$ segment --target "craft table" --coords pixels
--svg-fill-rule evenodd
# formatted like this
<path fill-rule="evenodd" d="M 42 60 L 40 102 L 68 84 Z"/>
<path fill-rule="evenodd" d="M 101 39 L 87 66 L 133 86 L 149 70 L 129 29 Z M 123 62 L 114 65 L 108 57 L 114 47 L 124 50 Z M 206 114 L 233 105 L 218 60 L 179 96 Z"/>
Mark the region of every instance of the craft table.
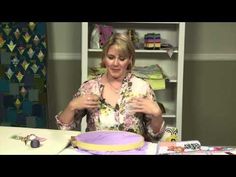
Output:
<path fill-rule="evenodd" d="M 16 127 L 0 126 L 0 155 L 38 155 L 42 154 L 47 155 L 58 155 L 56 154 L 65 155 L 88 155 L 88 153 L 80 152 L 79 153 L 76 149 L 71 146 L 70 147 L 66 147 L 70 141 L 71 137 L 72 136 L 76 136 L 80 134 L 80 132 L 78 131 L 59 130 L 49 129 L 30 128 Z M 15 135 L 24 137 L 30 134 L 34 134 L 39 137 L 41 138 L 45 138 L 46 140 L 42 142 L 41 141 L 41 146 L 37 148 L 32 148 L 28 142 L 25 146 L 25 143 L 23 141 L 14 139 L 11 137 Z M 145 154 L 143 155 L 153 155 L 157 153 L 157 144 L 155 143 L 148 143 L 148 148 Z"/>

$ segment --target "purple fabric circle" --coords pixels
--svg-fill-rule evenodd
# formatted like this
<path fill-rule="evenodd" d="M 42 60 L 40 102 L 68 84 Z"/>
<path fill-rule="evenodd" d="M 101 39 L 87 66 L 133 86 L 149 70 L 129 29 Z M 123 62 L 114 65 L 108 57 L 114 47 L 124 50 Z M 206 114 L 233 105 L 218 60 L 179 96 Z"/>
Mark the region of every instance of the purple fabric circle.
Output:
<path fill-rule="evenodd" d="M 104 145 L 125 145 L 130 144 L 137 143 L 141 141 L 144 141 L 144 139 L 141 135 L 129 132 L 123 131 L 91 131 L 93 132 L 89 132 L 83 133 L 75 137 L 77 141 L 78 141 L 91 144 Z"/>
<path fill-rule="evenodd" d="M 77 151 L 79 153 L 83 155 L 145 155 L 147 152 L 148 147 L 148 143 L 146 141 L 143 147 L 132 150 L 122 151 L 117 152 L 109 151 L 96 151 L 86 150 L 78 148 Z"/>

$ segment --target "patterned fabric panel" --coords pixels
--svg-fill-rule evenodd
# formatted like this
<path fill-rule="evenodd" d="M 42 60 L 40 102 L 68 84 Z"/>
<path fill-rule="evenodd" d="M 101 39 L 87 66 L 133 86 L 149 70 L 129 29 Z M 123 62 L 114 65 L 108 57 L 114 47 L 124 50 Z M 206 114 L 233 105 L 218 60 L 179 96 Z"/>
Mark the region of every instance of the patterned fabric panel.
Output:
<path fill-rule="evenodd" d="M 47 52 L 46 23 L 42 22 L 0 22 L 0 125 L 20 126 L 27 127 L 36 127 L 40 128 L 46 127 L 47 107 L 47 91 L 46 86 L 47 82 L 46 75 L 47 64 L 46 60 L 47 56 Z"/>

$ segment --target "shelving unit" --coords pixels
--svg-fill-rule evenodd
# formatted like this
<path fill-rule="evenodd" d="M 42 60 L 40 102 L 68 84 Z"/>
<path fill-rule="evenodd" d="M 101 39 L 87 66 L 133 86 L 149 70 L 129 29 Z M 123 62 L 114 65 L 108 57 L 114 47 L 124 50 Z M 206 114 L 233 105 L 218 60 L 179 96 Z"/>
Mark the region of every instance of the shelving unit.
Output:
<path fill-rule="evenodd" d="M 160 90 L 155 91 L 158 101 L 162 103 L 166 109 L 166 113 L 163 116 L 169 126 L 174 126 L 178 128 L 180 140 L 182 136 L 182 118 L 183 82 L 184 60 L 184 51 L 185 29 L 185 23 L 181 22 L 105 22 L 91 22 L 93 23 L 82 22 L 82 60 L 81 64 L 82 78 L 82 82 L 87 80 L 88 74 L 88 68 L 94 66 L 99 66 L 101 59 L 101 49 L 94 49 L 89 47 L 91 33 L 93 29 L 95 24 L 100 24 L 113 26 L 114 31 L 124 33 L 130 28 L 135 29 L 139 37 L 141 43 L 142 42 L 145 34 L 148 33 L 160 33 L 162 39 L 164 39 L 175 48 L 171 57 L 168 55 L 166 50 L 146 50 L 141 48 L 136 50 L 135 59 L 136 57 L 135 66 L 146 66 L 154 64 L 158 64 L 162 69 L 164 73 L 168 78 L 166 81 L 166 89 Z M 82 131 L 85 124 L 82 123 Z"/>

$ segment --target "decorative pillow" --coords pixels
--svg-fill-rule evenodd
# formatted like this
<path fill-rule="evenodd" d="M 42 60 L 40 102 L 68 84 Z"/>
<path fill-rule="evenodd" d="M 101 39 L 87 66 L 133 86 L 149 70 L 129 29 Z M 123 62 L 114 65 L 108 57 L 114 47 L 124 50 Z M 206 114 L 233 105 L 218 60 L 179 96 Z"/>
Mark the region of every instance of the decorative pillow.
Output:
<path fill-rule="evenodd" d="M 98 49 L 103 47 L 103 46 L 109 38 L 113 33 L 113 28 L 112 26 L 104 25 L 95 24 L 95 26 L 91 34 L 91 36 L 90 47 L 94 49 Z"/>
<path fill-rule="evenodd" d="M 178 129 L 175 127 L 171 127 L 167 126 L 165 130 L 165 132 L 163 136 L 160 141 L 168 142 L 177 141 L 178 141 Z"/>

